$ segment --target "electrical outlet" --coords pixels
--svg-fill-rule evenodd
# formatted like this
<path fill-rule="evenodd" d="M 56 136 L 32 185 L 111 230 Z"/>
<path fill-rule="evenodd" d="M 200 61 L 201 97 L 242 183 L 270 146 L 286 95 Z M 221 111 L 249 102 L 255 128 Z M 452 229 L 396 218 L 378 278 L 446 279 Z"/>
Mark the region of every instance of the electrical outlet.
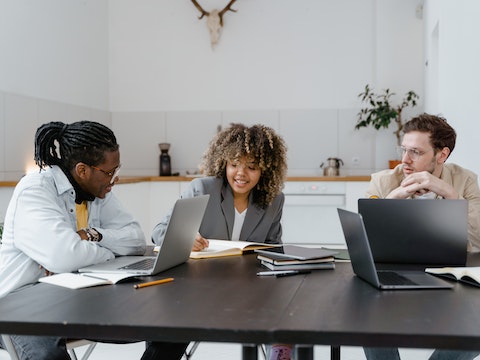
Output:
<path fill-rule="evenodd" d="M 355 156 L 356 157 L 352 157 L 352 165 L 355 167 L 359 166 L 360 162 L 360 158 Z"/>

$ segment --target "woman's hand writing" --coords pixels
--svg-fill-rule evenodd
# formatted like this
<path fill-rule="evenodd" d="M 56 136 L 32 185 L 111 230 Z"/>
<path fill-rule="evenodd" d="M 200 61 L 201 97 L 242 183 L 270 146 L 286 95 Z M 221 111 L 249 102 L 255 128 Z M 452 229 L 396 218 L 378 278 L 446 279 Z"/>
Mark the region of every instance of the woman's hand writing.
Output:
<path fill-rule="evenodd" d="M 201 236 L 200 234 L 197 234 L 192 249 L 192 251 L 201 251 L 208 247 L 209 245 L 209 241 Z"/>

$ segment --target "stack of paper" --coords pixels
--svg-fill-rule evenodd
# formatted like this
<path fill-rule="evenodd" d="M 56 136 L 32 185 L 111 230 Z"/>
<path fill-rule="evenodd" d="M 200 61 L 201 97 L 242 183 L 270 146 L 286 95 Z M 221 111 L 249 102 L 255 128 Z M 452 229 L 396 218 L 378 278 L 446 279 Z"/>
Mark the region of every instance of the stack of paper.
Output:
<path fill-rule="evenodd" d="M 271 270 L 306 270 L 329 269 L 335 269 L 335 260 L 334 255 L 338 252 L 319 248 L 312 248 L 293 245 L 285 245 L 280 247 L 276 247 L 271 249 L 265 249 L 255 250 L 258 254 L 257 258 L 261 261 L 261 264 Z"/>

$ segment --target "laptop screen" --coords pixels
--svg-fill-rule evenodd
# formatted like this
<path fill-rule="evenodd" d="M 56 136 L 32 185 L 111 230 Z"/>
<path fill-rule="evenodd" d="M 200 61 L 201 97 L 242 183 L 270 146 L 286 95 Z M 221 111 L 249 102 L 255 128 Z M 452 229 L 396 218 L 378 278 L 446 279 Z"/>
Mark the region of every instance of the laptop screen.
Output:
<path fill-rule="evenodd" d="M 374 260 L 381 263 L 412 264 L 427 264 L 461 266 L 466 264 L 468 233 L 468 201 L 463 199 L 455 200 L 444 200 L 423 199 L 419 200 L 407 199 L 358 199 L 358 209 L 363 218 Z"/>

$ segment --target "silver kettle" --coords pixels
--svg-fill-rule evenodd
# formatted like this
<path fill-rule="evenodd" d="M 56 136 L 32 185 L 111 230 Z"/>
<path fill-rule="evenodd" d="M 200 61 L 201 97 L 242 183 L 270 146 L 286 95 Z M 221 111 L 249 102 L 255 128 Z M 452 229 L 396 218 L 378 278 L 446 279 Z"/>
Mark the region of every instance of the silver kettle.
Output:
<path fill-rule="evenodd" d="M 340 166 L 345 164 L 342 162 L 344 161 L 339 158 L 332 158 L 332 157 L 327 159 L 327 164 L 326 166 L 324 162 L 319 166 L 324 169 L 324 176 L 339 176 L 340 174 Z"/>

